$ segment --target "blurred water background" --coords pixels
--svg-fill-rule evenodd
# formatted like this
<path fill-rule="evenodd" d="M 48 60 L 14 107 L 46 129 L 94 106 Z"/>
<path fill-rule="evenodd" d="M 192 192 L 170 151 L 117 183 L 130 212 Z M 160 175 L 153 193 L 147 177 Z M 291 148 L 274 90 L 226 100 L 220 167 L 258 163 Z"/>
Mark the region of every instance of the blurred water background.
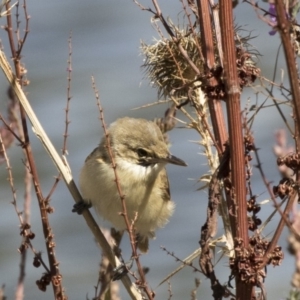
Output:
<path fill-rule="evenodd" d="M 95 76 L 104 110 L 107 124 L 122 116 L 150 118 L 161 117 L 166 107 L 159 106 L 138 110 L 131 109 L 157 100 L 156 90 L 151 87 L 141 66 L 143 62 L 139 47 L 141 39 L 150 44 L 157 35 L 150 22 L 151 14 L 140 10 L 132 1 L 118 0 L 85 0 L 46 1 L 28 0 L 27 7 L 30 17 L 30 33 L 24 48 L 23 59 L 31 82 L 26 91 L 32 106 L 53 143 L 58 150 L 62 149 L 65 115 L 67 80 L 68 38 L 72 30 L 72 93 L 68 147 L 69 154 L 68 159 L 76 181 L 85 157 L 99 142 L 102 131 L 91 83 L 91 75 Z M 170 133 L 173 154 L 185 160 L 189 166 L 185 168 L 168 166 L 172 196 L 176 204 L 176 211 L 168 225 L 157 233 L 157 239 L 151 242 L 149 253 L 141 258 L 143 265 L 151 267 L 147 279 L 155 291 L 158 299 L 168 299 L 168 288 L 166 284 L 157 288 L 158 282 L 180 264 L 160 249 L 161 244 L 181 258 L 185 258 L 199 246 L 200 229 L 206 219 L 207 192 L 197 191 L 200 185 L 197 180 L 207 169 L 205 157 L 201 155 L 202 149 L 197 143 L 199 136 L 192 130 L 177 128 Z M 57 245 L 55 249 L 63 278 L 63 284 L 70 299 L 84 299 L 93 297 L 98 275 L 100 252 L 82 217 L 72 214 L 73 199 L 62 181 L 52 198 L 51 203 L 55 210 L 50 219 Z M 20 257 L 17 250 L 20 245 L 18 218 L 11 203 L 12 197 L 7 181 L 6 167 L 3 163 L 0 167 L 0 285 L 5 284 L 5 292 L 9 300 L 13 299 L 19 271 Z M 274 68 L 276 51 L 280 42 L 278 34 L 272 37 L 268 33 L 271 29 L 257 17 L 253 9 L 247 3 L 240 3 L 235 10 L 235 22 L 256 37 L 250 42 L 263 54 L 258 60 L 264 76 L 271 76 Z M 276 159 L 272 152 L 275 130 L 284 126 L 276 111 L 271 108 L 257 116 L 253 129 L 267 178 L 276 183 L 280 177 L 276 167 Z M 291 276 L 294 270 L 294 258 L 287 254 L 280 268 L 268 268 L 266 287 L 269 299 L 284 299 L 290 288 Z M 211 299 L 210 282 L 187 267 L 171 279 L 173 299 L 189 299 L 196 277 L 202 280 L 197 299 Z M 37 138 L 31 133 L 32 146 L 35 155 L 44 193 L 47 194 L 53 183 L 57 172 Z M 33 255 L 29 251 L 26 272 L 25 299 L 54 299 L 51 287 L 44 293 L 38 290 L 34 282 L 41 277 L 42 268 L 36 269 L 31 265 Z M 24 193 L 22 155 L 21 148 L 14 146 L 9 151 L 19 201 L 18 205 L 22 210 L 22 197 Z M 44 242 L 36 199 L 33 194 L 31 224 L 36 237 L 33 241 L 34 248 L 45 253 Z M 171 17 L 175 25 L 183 16 L 182 7 L 179 1 L 164 0 L 159 3 L 164 14 Z M 265 200 L 268 196 L 260 178 L 254 169 L 253 192 L 261 195 L 258 200 Z M 229 277 L 228 260 L 223 260 L 217 266 L 217 275 L 221 283 L 225 283 Z M 7 82 L 1 73 L 0 77 L 1 109 L 5 109 Z M 242 96 L 244 105 L 248 100 L 255 105 L 256 97 L 251 89 L 246 89 Z M 263 233 L 267 236 L 273 233 L 278 220 L 276 216 Z M 1 41 L 7 56 L 10 56 L 6 33 L 2 30 Z M 130 256 L 130 247 L 125 241 L 122 246 L 125 259 Z M 265 218 L 272 209 L 271 203 L 262 209 L 261 218 Z M 286 251 L 287 231 L 281 238 L 280 243 Z M 279 69 L 286 67 L 280 55 Z M 144 6 L 151 6 L 151 0 L 143 1 Z M 127 293 L 122 292 L 122 299 L 128 299 Z M 5 25 L 5 19 L 0 19 L 1 25 Z M 179 112 L 178 117 L 186 120 Z M 268 8 L 265 3 L 261 3 L 264 8 Z"/>

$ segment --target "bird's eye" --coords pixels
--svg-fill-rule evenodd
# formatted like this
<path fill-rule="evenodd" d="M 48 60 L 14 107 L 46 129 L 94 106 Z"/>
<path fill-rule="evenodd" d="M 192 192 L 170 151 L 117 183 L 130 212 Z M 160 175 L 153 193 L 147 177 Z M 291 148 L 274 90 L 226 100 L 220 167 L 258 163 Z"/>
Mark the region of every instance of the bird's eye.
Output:
<path fill-rule="evenodd" d="M 146 157 L 148 154 L 148 152 L 142 148 L 138 148 L 137 151 L 138 156 L 141 158 L 142 157 Z"/>

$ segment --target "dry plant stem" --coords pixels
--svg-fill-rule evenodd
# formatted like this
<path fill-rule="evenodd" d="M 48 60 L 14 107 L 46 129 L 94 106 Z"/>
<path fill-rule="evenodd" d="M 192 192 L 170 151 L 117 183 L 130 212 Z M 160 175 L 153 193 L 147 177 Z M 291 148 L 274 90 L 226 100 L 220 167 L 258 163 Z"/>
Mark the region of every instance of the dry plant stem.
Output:
<path fill-rule="evenodd" d="M 16 188 L 15 190 L 14 185 L 13 179 L 12 170 L 9 159 L 7 155 L 5 147 L 3 143 L 1 135 L 0 136 L 0 144 L 2 145 L 2 149 L 4 157 L 7 167 L 8 174 L 8 178 L 12 193 L 13 197 L 12 203 L 14 207 L 20 223 L 20 227 L 24 229 L 22 245 L 28 245 L 34 254 L 36 258 L 38 258 L 40 262 L 43 266 L 47 273 L 51 273 L 49 269 L 42 259 L 41 254 L 36 251 L 32 245 L 31 241 L 29 238 L 29 231 L 24 227 L 28 224 L 29 213 L 25 211 L 29 209 L 25 206 L 29 206 L 30 196 L 25 194 L 25 201 L 24 214 L 17 208 Z M 27 247 L 24 247 L 21 252 L 20 273 L 18 281 L 18 285 L 16 289 L 15 296 L 15 300 L 19 300 L 24 298 L 24 290 L 25 268 L 27 252 Z M 27 189 L 30 182 L 29 182 L 25 185 Z M 22 216 L 24 215 L 24 219 Z M 27 180 L 27 178 L 24 179 Z M 31 181 L 31 176 L 30 179 Z"/>
<path fill-rule="evenodd" d="M 272 81 L 271 88 L 270 92 L 266 87 L 267 92 L 268 90 L 278 111 L 281 117 L 285 124 L 285 125 L 289 130 L 292 135 L 293 130 L 292 130 L 290 125 L 285 116 L 279 105 L 275 99 L 273 92 L 274 87 L 276 84 L 274 83 L 275 81 L 276 76 L 278 67 L 279 57 L 280 52 L 282 44 L 280 45 L 279 46 L 277 52 L 276 57 L 273 76 Z M 281 81 L 280 88 L 280 89 L 284 89 L 283 84 Z M 288 89 L 286 89 L 286 91 L 289 95 L 290 94 L 290 90 Z"/>
<path fill-rule="evenodd" d="M 300 150 L 300 133 L 298 125 L 300 124 L 300 119 L 297 118 L 295 112 L 295 105 L 293 108 L 293 116 L 295 129 L 294 140 L 295 138 L 296 152 L 297 154 Z M 300 171 L 299 167 L 296 171 L 295 169 L 296 181 L 299 185 L 300 179 Z M 300 103 L 300 99 L 298 98 L 299 99 L 295 99 L 294 102 Z"/>
<path fill-rule="evenodd" d="M 267 264 L 271 253 L 277 245 L 279 239 L 283 230 L 284 226 L 288 226 L 293 232 L 297 237 L 298 235 L 291 226 L 290 222 L 289 222 L 287 217 L 290 212 L 291 211 L 296 200 L 298 195 L 295 191 L 288 199 L 288 201 L 284 210 L 282 214 L 280 207 L 275 201 L 274 205 L 277 210 L 281 215 L 281 218 L 278 224 L 274 234 L 266 252 L 264 256 L 264 261 L 260 268 L 263 269 Z"/>
<path fill-rule="evenodd" d="M 216 206 L 220 205 L 220 199 L 215 199 L 212 202 L 212 197 L 209 195 L 208 211 L 206 223 L 201 227 L 201 238 L 200 243 L 202 251 L 199 261 L 200 266 L 204 273 L 211 280 L 211 284 L 214 299 L 221 299 L 224 294 L 224 290 L 217 279 L 214 270 L 212 262 L 212 256 L 210 252 L 209 243 L 210 237 L 213 236 L 217 222 Z M 210 12 L 209 1 L 207 0 L 197 0 L 201 36 L 202 44 L 202 52 L 204 56 L 205 68 L 205 72 L 209 73 L 215 66 L 215 48 L 213 38 L 212 17 Z M 228 139 L 226 129 L 224 117 L 220 100 L 208 98 L 208 103 L 212 124 L 214 134 L 216 142 L 215 143 L 220 159 L 224 150 L 224 145 L 227 139 Z M 219 194 L 219 186 L 216 181 L 216 175 L 212 177 L 210 185 L 217 189 L 216 193 Z M 213 76 L 208 79 L 208 85 L 213 87 L 218 84 L 217 79 Z M 230 219 L 232 224 L 231 227 L 234 227 L 235 221 L 231 215 Z M 223 47 L 219 46 L 221 54 Z M 227 196 L 228 204 L 230 200 L 229 196 Z M 211 209 L 213 205 L 215 209 Z M 218 17 L 216 16 L 218 22 Z"/>
<path fill-rule="evenodd" d="M 24 219 L 23 223 L 26 224 L 30 224 L 30 212 L 31 196 L 32 184 L 32 180 L 29 167 L 27 161 L 26 163 L 24 179 L 25 190 L 24 195 L 24 209 L 23 216 L 24 214 Z M 20 279 L 19 277 L 18 287 L 15 294 L 16 296 L 16 300 L 23 299 L 24 295 L 24 284 L 22 279 L 21 281 L 22 277 L 25 277 L 25 269 L 26 263 L 27 249 L 26 249 L 21 253 L 20 274 Z"/>
<path fill-rule="evenodd" d="M 47 214 L 45 199 L 42 193 L 40 186 L 39 178 L 36 167 L 31 148 L 28 137 L 28 132 L 24 132 L 25 140 L 25 150 L 33 181 L 35 192 L 38 200 L 41 216 L 42 226 L 46 244 L 47 253 L 49 261 L 51 278 L 57 282 L 52 284 L 54 292 L 55 298 L 61 298 L 64 294 L 61 279 L 55 280 L 61 277 L 58 266 L 59 264 L 56 258 L 54 250 L 55 244 L 54 239 L 54 235 L 51 228 L 48 217 L 48 212 Z M 24 129 L 25 118 L 21 118 L 24 120 L 23 125 Z"/>
<path fill-rule="evenodd" d="M 203 273 L 202 271 L 194 266 L 192 262 L 192 259 L 187 262 L 186 260 L 182 260 L 173 253 L 175 252 L 171 252 L 164 247 L 165 246 L 160 246 L 161 249 L 166 252 L 166 253 L 174 258 L 176 262 L 181 262 L 183 266 L 187 266 L 192 268 L 195 273 L 197 272 L 202 273 Z M 167 278 L 163 280 L 165 281 L 161 282 L 160 282 L 159 286 L 164 282 L 170 279 L 172 277 L 170 276 Z M 199 249 L 197 249 L 198 254 L 199 256 Z M 201 250 L 200 251 L 201 253 Z"/>
<path fill-rule="evenodd" d="M 4 53 L 0 49 L 0 66 L 4 73 L 7 79 L 25 111 L 33 127 L 33 131 L 40 140 L 60 173 L 61 173 L 66 184 L 76 203 L 82 201 L 82 198 L 74 181 L 72 176 L 71 171 L 66 163 L 66 159 L 64 157 L 64 162 L 55 149 L 42 127 L 31 107 L 25 95 L 12 71 Z M 107 255 L 112 265 L 115 266 L 121 264 L 117 257 L 115 257 L 109 245 L 98 226 L 98 225 L 89 211 L 86 210 L 82 213 L 85 220 L 95 238 L 103 250 Z M 136 288 L 131 282 L 128 276 L 123 276 L 122 281 L 127 291 L 132 299 L 141 299 L 141 295 Z"/>
<path fill-rule="evenodd" d="M 300 152 L 300 135 L 299 137 L 300 129 L 300 97 L 299 80 L 298 75 L 295 55 L 290 37 L 290 23 L 286 15 L 286 11 L 283 2 L 279 0 L 275 0 L 275 4 L 277 16 L 277 20 L 278 24 L 277 27 L 280 33 L 285 55 L 288 71 L 290 84 L 291 86 L 292 100 L 294 105 L 293 109 L 294 109 L 295 132 L 294 136 L 296 147 L 296 152 Z M 268 253 L 275 247 L 284 226 L 285 219 L 281 218 L 276 230 L 273 238 L 269 246 Z M 296 198 L 296 193 L 290 197 L 284 211 L 285 217 L 290 211 Z M 296 170 L 296 181 L 299 182 L 300 180 L 300 170 Z"/>
<path fill-rule="evenodd" d="M 221 37 L 221 33 L 219 15 L 219 9 L 217 4 L 216 3 L 215 5 L 213 0 L 210 0 L 210 4 L 212 11 L 214 28 L 217 42 L 218 53 L 220 62 L 220 64 L 223 68 L 223 53 Z"/>
<path fill-rule="evenodd" d="M 65 118 L 65 128 L 64 139 L 62 153 L 64 155 L 68 154 L 67 153 L 67 143 L 68 133 L 68 129 L 70 122 L 69 118 L 70 102 L 72 97 L 71 94 L 71 90 L 72 70 L 72 32 L 70 32 L 70 34 L 68 42 L 69 50 L 68 65 L 67 69 L 68 73 L 67 82 L 68 80 L 67 91 L 67 104 L 65 110 L 66 113 Z"/>
<path fill-rule="evenodd" d="M 171 300 L 173 295 L 172 290 L 171 282 L 169 280 L 168 283 L 168 296 L 169 294 L 168 300 Z"/>
<path fill-rule="evenodd" d="M 220 200 L 220 183 L 217 177 L 219 171 L 215 171 L 215 174 L 213 175 L 209 185 L 209 198 L 207 210 L 207 218 L 205 224 L 201 228 L 200 244 L 201 248 L 201 252 L 199 260 L 199 264 L 202 271 L 206 277 L 210 279 L 211 283 L 211 288 L 213 291 L 213 296 L 215 300 L 222 299 L 224 295 L 224 287 L 220 283 L 216 276 L 214 268 L 212 261 L 212 253 L 210 247 L 210 243 L 211 237 L 215 236 L 217 229 L 218 207 Z"/>
<path fill-rule="evenodd" d="M 160 286 L 167 281 L 168 281 L 176 274 L 182 269 L 186 266 L 191 266 L 194 259 L 198 257 L 201 253 L 201 248 L 197 248 L 195 251 L 183 260 L 178 260 L 183 263 L 173 271 L 166 276 L 159 284 L 158 286 Z M 176 261 L 177 261 L 177 257 L 174 257 Z M 165 249 L 161 247 L 163 250 Z M 172 252 L 171 254 L 173 254 Z"/>
<path fill-rule="evenodd" d="M 205 72 L 208 72 L 215 67 L 215 58 L 213 36 L 213 31 L 210 11 L 209 8 L 209 0 L 197 0 L 199 20 L 200 24 L 201 40 L 206 42 L 202 42 L 202 52 L 204 56 L 206 68 Z M 212 124 L 213 129 L 218 146 L 218 148 L 224 150 L 224 145 L 227 139 L 227 136 L 225 122 L 221 104 L 219 100 L 213 99 L 208 99 L 208 103 Z M 208 84 L 213 87 L 217 85 L 218 83 L 215 77 L 213 76 L 208 80 Z M 221 153 L 218 154 L 221 155 Z"/>
<path fill-rule="evenodd" d="M 62 298 L 64 297 L 64 292 L 63 290 L 61 277 L 58 266 L 59 264 L 56 259 L 54 249 L 55 245 L 54 238 L 50 225 L 43 195 L 40 187 L 39 178 L 36 167 L 31 148 L 30 143 L 25 112 L 22 106 L 20 106 L 20 110 L 22 126 L 24 137 L 23 147 L 25 151 L 27 160 L 29 165 L 35 191 L 37 197 L 40 210 L 42 224 L 46 245 L 47 252 L 50 268 L 50 273 L 55 299 Z M 21 51 L 24 43 L 23 41 L 18 40 L 18 50 L 16 50 L 15 45 L 13 32 L 11 15 L 9 14 L 7 17 L 7 29 L 12 55 L 14 62 L 16 73 L 16 78 L 14 78 L 14 81 L 21 80 L 22 76 L 20 60 Z M 24 10 L 26 15 L 26 10 L 25 1 L 24 2 Z M 9 4 L 8 2 L 5 9 L 9 9 Z M 28 22 L 29 18 L 27 16 L 26 22 L 28 27 Z"/>
<path fill-rule="evenodd" d="M 271 186 L 271 182 L 268 181 L 263 170 L 262 165 L 259 154 L 258 153 L 258 147 L 257 149 L 254 143 L 254 152 L 257 163 L 257 169 L 258 169 L 264 183 L 268 191 L 269 195 L 272 200 L 272 201 L 276 203 L 276 199 L 272 190 Z"/>
<path fill-rule="evenodd" d="M 5 147 L 2 138 L 1 133 L 0 135 L 0 143 L 6 164 L 9 177 L 8 178 L 10 185 L 13 198 L 13 199 L 12 203 L 17 213 L 20 223 L 21 227 L 24 223 L 25 224 L 22 218 L 22 215 L 17 208 L 17 205 L 16 190 L 14 187 L 12 172 L 9 159 L 7 155 Z M 15 297 L 16 300 L 20 300 L 23 299 L 24 295 L 24 287 L 25 273 L 26 261 L 27 253 L 27 249 L 24 249 L 21 254 L 20 268 L 20 272 L 18 280 L 18 284 L 16 288 Z M 23 239 L 24 241 L 24 236 Z"/>
<path fill-rule="evenodd" d="M 227 97 L 226 101 L 229 127 L 229 135 L 230 153 L 232 169 L 233 199 L 232 207 L 233 213 L 237 216 L 238 228 L 235 229 L 234 237 L 239 237 L 244 239 L 244 243 L 247 248 L 248 244 L 248 232 L 246 196 L 245 175 L 245 167 L 244 148 L 242 132 L 241 112 L 240 103 L 240 89 L 237 75 L 236 62 L 236 58 L 234 40 L 232 8 L 232 3 L 227 1 L 220 1 L 220 8 L 222 39 L 224 54 L 224 64 L 225 82 Z M 238 211 L 236 211 L 237 207 L 238 205 Z"/>
<path fill-rule="evenodd" d="M 221 147 L 220 143 L 219 143 L 215 140 L 215 136 L 212 132 L 210 128 L 209 123 L 207 119 L 207 115 L 200 110 L 198 108 L 197 112 L 201 121 L 200 121 L 202 125 L 208 133 L 218 153 L 219 157 L 222 155 L 223 151 L 223 147 Z"/>
<path fill-rule="evenodd" d="M 166 42 L 167 47 L 171 57 L 175 64 L 180 75 L 180 77 L 184 85 L 186 84 L 186 80 L 184 78 L 182 74 L 182 71 L 180 66 L 175 56 L 172 51 L 171 47 L 170 47 L 168 42 Z M 154 25 L 157 31 L 160 36 L 162 41 L 165 41 L 165 39 L 162 31 L 158 25 L 159 24 L 154 23 Z"/>
<path fill-rule="evenodd" d="M 200 44 L 199 45 L 198 35 L 196 32 L 194 27 L 190 16 L 191 14 L 189 13 L 187 8 L 184 2 L 184 0 L 181 0 L 184 11 L 188 19 L 188 25 L 190 29 L 191 30 L 198 50 L 199 56 L 202 61 L 204 61 L 204 59 Z M 197 6 L 193 3 L 191 2 L 192 1 L 188 2 L 189 7 L 194 13 L 198 15 L 198 13 Z"/>
<path fill-rule="evenodd" d="M 295 120 L 295 125 L 297 128 L 296 132 L 300 133 L 300 95 L 299 80 L 296 65 L 296 59 L 292 44 L 290 37 L 290 25 L 289 21 L 286 16 L 286 11 L 282 0 L 275 0 L 275 4 L 277 16 L 277 20 L 278 24 L 277 27 L 280 33 L 285 55 L 288 71 L 291 88 L 292 98 L 294 106 Z M 297 153 L 300 149 L 300 137 L 295 135 L 296 149 Z M 299 181 L 299 171 L 297 177 L 297 181 Z"/>
<path fill-rule="evenodd" d="M 55 180 L 54 183 L 51 188 L 48 194 L 45 199 L 46 201 L 50 201 L 50 199 L 52 195 L 56 189 L 57 186 L 61 179 L 61 174 L 60 174 L 56 177 L 55 176 Z"/>
<path fill-rule="evenodd" d="M 234 30 L 232 10 L 232 1 L 220 0 L 220 19 L 222 43 L 224 54 L 224 78 L 227 97 L 226 101 L 228 121 L 231 166 L 231 178 L 232 184 L 231 197 L 229 205 L 230 210 L 237 219 L 237 224 L 232 228 L 234 237 L 242 240 L 246 249 L 249 244 L 247 215 L 245 162 L 244 151 L 244 146 L 242 132 L 241 112 L 240 101 L 240 88 L 237 75 L 236 60 L 236 51 L 234 41 Z M 236 276 L 236 300 L 250 300 L 254 293 L 254 289 L 252 285 L 247 285 L 241 282 L 240 278 Z"/>
<path fill-rule="evenodd" d="M 263 170 L 262 165 L 260 158 L 258 154 L 258 151 L 254 144 L 255 149 L 254 151 L 257 163 L 257 168 L 267 189 L 271 199 L 273 201 L 275 209 L 281 216 L 281 220 L 277 227 L 275 232 L 272 238 L 272 240 L 267 251 L 265 255 L 265 264 L 269 253 L 271 253 L 277 245 L 278 239 L 280 236 L 285 225 L 290 228 L 290 230 L 295 234 L 293 235 L 298 236 L 298 234 L 292 230 L 294 230 L 294 229 L 291 225 L 287 217 L 289 212 L 292 208 L 292 204 L 295 199 L 295 195 L 290 196 L 288 199 L 284 212 L 282 212 L 280 208 L 283 202 L 282 202 L 278 204 L 275 197 L 271 187 L 271 182 L 268 181 Z M 290 199 L 292 198 L 293 200 Z"/>
<path fill-rule="evenodd" d="M 271 14 L 270 13 L 269 11 L 262 8 L 263 7 L 258 6 L 258 3 L 254 1 L 250 0 L 252 1 L 248 0 L 245 0 L 243 1 L 249 4 L 256 10 L 258 10 L 259 9 L 262 13 L 263 11 L 264 15 L 268 15 L 276 17 L 277 16 L 275 16 Z"/>
<path fill-rule="evenodd" d="M 134 227 L 133 229 L 134 222 L 132 223 L 129 221 L 127 211 L 125 196 L 122 191 L 120 181 L 117 172 L 117 167 L 111 147 L 110 136 L 108 132 L 105 124 L 103 110 L 101 105 L 98 91 L 95 84 L 94 78 L 92 76 L 92 84 L 95 94 L 97 102 L 97 105 L 99 109 L 100 117 L 106 140 L 106 145 L 109 156 L 111 161 L 112 167 L 114 172 L 116 185 L 122 206 L 123 212 L 122 210 L 122 215 L 124 218 L 125 223 L 129 234 L 130 242 L 132 250 L 132 255 L 135 259 L 138 270 L 141 280 L 141 286 L 144 290 L 147 295 L 149 300 L 153 299 L 152 294 L 146 282 L 145 275 L 142 266 L 140 262 L 135 240 Z"/>
<path fill-rule="evenodd" d="M 22 50 L 28 35 L 29 31 L 29 21 L 30 17 L 27 12 L 26 1 L 27 0 L 23 0 L 23 9 L 25 17 L 26 22 L 25 25 L 24 35 L 23 37 L 19 37 L 19 27 L 18 30 L 18 49 L 16 54 L 17 54 L 18 59 L 20 59 Z M 20 24 L 20 22 L 17 23 Z"/>
<path fill-rule="evenodd" d="M 277 245 L 280 236 L 285 225 L 289 227 L 292 231 L 294 229 L 291 227 L 287 217 L 289 212 L 292 208 L 295 200 L 295 194 L 289 197 L 288 201 L 285 208 L 284 212 L 282 212 L 280 208 L 281 204 L 278 204 L 271 188 L 271 184 L 267 179 L 263 170 L 261 161 L 258 152 L 258 151 L 254 144 L 255 149 L 254 152 L 256 157 L 257 163 L 257 167 L 261 175 L 263 181 L 265 185 L 274 204 L 274 206 L 277 212 L 281 215 L 281 219 L 277 227 L 270 243 L 264 257 L 264 261 L 261 267 L 259 268 L 263 269 L 266 265 L 267 264 L 269 255 L 274 249 Z M 295 236 L 298 234 L 294 232 Z"/>

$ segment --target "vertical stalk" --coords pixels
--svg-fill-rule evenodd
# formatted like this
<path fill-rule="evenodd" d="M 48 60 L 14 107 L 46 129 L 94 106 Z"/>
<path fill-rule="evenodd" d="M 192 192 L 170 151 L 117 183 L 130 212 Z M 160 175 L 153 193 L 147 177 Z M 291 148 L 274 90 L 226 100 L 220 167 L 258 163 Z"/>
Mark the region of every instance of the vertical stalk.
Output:
<path fill-rule="evenodd" d="M 234 40 L 234 30 L 232 8 L 232 1 L 224 0 L 220 0 L 220 20 L 222 45 L 224 53 L 224 80 L 226 95 L 226 101 L 228 122 L 230 153 L 231 169 L 231 177 L 232 185 L 230 201 L 229 205 L 231 208 L 230 212 L 236 217 L 236 226 L 233 230 L 233 235 L 242 241 L 246 249 L 249 245 L 247 211 L 246 190 L 246 183 L 244 147 L 242 131 L 242 126 L 240 100 L 240 87 L 237 73 L 236 60 L 236 50 Z M 250 300 L 254 289 L 252 285 L 243 283 L 237 275 L 236 278 L 236 300 Z"/>
<path fill-rule="evenodd" d="M 213 37 L 213 31 L 209 6 L 209 0 L 197 0 L 198 11 L 201 36 L 201 40 L 206 42 L 201 43 L 202 49 L 203 54 L 205 62 L 205 72 L 209 73 L 213 69 L 215 65 L 215 57 Z M 227 135 L 224 117 L 222 107 L 219 99 L 208 99 L 208 103 L 215 139 L 218 145 L 218 149 L 224 150 L 224 144 L 227 139 Z M 214 87 L 218 85 L 218 82 L 214 76 L 213 76 L 207 80 L 210 87 Z"/>

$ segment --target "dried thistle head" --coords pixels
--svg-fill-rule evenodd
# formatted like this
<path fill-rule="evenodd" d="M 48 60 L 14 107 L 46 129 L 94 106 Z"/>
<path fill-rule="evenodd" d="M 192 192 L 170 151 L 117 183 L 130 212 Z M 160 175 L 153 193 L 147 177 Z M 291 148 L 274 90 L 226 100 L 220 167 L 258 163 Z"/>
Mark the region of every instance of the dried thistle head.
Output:
<path fill-rule="evenodd" d="M 216 40 L 215 43 L 215 57 L 216 61 L 215 70 L 211 70 L 204 72 L 204 63 L 201 57 L 200 51 L 201 45 L 201 34 L 190 28 L 181 29 L 173 24 L 169 21 L 169 25 L 174 33 L 176 38 L 165 38 L 157 41 L 151 45 L 141 42 L 141 50 L 145 57 L 145 61 L 143 65 L 151 82 L 158 90 L 159 96 L 168 96 L 171 92 L 178 97 L 187 95 L 187 89 L 182 88 L 190 86 L 197 80 L 208 97 L 213 96 L 216 98 L 223 99 L 225 94 L 222 87 L 223 68 L 220 66 Z M 235 39 L 236 47 L 238 76 L 240 80 L 240 88 L 247 86 L 254 81 L 260 72 L 252 58 L 254 54 L 256 57 L 258 52 L 248 51 L 251 47 L 248 42 L 252 37 L 249 35 L 241 38 L 238 33 L 242 30 L 236 27 L 236 35 Z M 190 65 L 185 57 L 183 56 L 178 47 L 179 42 L 193 63 L 196 65 L 200 72 L 200 76 L 197 77 L 195 71 Z M 220 83 L 218 87 L 218 91 L 209 92 L 208 80 L 211 76 L 215 76 Z"/>
<path fill-rule="evenodd" d="M 171 91 L 191 82 L 195 79 L 196 74 L 187 61 L 182 55 L 178 47 L 179 42 L 190 58 L 199 69 L 199 70 L 203 69 L 203 64 L 200 58 L 199 52 L 197 44 L 200 45 L 200 34 L 195 38 L 189 29 L 180 29 L 173 24 L 169 24 L 176 36 L 176 41 L 170 38 L 156 41 L 153 45 L 148 45 L 142 41 L 141 44 L 141 50 L 145 57 L 145 61 L 143 65 L 151 82 L 158 90 L 159 96 L 165 96 L 169 95 Z M 177 95 L 182 93 L 178 92 Z"/>

